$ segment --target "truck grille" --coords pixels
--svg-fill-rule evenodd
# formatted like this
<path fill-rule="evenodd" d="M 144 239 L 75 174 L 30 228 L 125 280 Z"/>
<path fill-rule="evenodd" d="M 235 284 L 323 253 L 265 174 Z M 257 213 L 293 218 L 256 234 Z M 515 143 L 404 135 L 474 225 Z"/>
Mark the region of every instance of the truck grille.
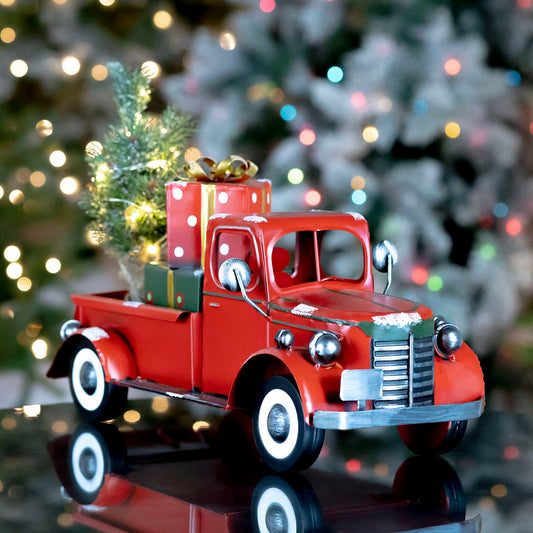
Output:
<path fill-rule="evenodd" d="M 372 341 L 372 360 L 373 368 L 383 370 L 383 392 L 382 399 L 374 401 L 374 408 L 391 408 L 427 405 L 433 404 L 434 381 L 434 353 L 432 336 L 415 338 L 411 334 L 408 340 L 402 341 Z"/>

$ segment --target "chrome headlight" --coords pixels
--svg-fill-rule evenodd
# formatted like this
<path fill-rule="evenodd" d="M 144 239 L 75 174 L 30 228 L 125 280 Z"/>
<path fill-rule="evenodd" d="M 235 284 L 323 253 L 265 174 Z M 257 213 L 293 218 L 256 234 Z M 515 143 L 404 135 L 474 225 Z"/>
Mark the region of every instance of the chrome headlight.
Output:
<path fill-rule="evenodd" d="M 289 330 L 285 329 L 281 329 L 277 331 L 275 337 L 275 341 L 278 348 L 289 349 L 294 343 L 295 339 L 294 334 Z"/>
<path fill-rule="evenodd" d="M 322 331 L 316 333 L 312 338 L 309 344 L 309 352 L 313 361 L 319 365 L 326 366 L 333 364 L 340 354 L 341 350 L 341 344 L 339 338 L 331 332 Z"/>
<path fill-rule="evenodd" d="M 443 356 L 450 357 L 461 348 L 463 341 L 462 335 L 459 329 L 454 325 L 441 320 L 436 321 L 435 338 L 435 345 L 438 352 Z"/>
<path fill-rule="evenodd" d="M 60 332 L 60 336 L 62 340 L 64 340 L 74 333 L 83 326 L 79 321 L 73 319 L 65 322 L 61 327 Z"/>

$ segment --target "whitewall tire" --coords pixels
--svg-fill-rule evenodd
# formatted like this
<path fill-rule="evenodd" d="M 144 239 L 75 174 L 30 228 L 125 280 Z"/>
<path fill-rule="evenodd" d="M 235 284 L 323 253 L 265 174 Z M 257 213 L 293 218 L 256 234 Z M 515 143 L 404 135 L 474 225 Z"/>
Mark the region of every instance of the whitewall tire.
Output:
<path fill-rule="evenodd" d="M 286 471 L 306 468 L 314 462 L 320 452 L 324 437 L 324 431 L 313 427 L 305 423 L 301 401 L 297 388 L 287 376 L 274 376 L 265 381 L 259 393 L 258 399 L 253 416 L 253 433 L 259 453 L 266 464 L 275 471 Z"/>

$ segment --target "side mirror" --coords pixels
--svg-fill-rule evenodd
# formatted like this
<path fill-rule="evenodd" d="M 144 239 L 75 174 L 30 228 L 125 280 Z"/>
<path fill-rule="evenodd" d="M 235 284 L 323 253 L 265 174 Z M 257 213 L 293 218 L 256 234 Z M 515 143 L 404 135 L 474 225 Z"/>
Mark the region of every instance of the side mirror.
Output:
<path fill-rule="evenodd" d="M 244 261 L 236 258 L 229 258 L 220 265 L 218 273 L 218 277 L 221 284 L 225 289 L 234 292 L 239 292 L 241 289 L 237 277 L 237 272 L 245 289 L 250 285 L 252 275 L 250 268 Z"/>
<path fill-rule="evenodd" d="M 398 261 L 398 253 L 396 248 L 389 240 L 383 240 L 374 246 L 372 254 L 374 268 L 380 272 L 387 272 L 387 284 L 384 290 L 384 294 L 387 294 L 392 281 L 392 268 Z"/>
<path fill-rule="evenodd" d="M 222 263 L 222 264 L 219 268 L 218 275 L 219 281 L 224 288 L 232 292 L 241 292 L 242 298 L 252 307 L 264 317 L 269 317 L 268 313 L 260 308 L 256 303 L 252 301 L 246 292 L 246 289 L 250 284 L 252 276 L 251 270 L 248 264 L 242 260 L 235 258 L 230 258 Z"/>

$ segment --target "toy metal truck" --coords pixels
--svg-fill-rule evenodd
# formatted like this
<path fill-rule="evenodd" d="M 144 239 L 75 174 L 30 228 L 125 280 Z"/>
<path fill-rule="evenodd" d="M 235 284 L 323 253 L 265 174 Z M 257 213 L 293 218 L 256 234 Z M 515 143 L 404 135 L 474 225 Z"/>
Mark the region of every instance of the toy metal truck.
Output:
<path fill-rule="evenodd" d="M 204 269 L 178 269 L 179 277 L 172 296 L 182 307 L 173 308 L 125 300 L 125 292 L 72 296 L 76 309 L 74 317 L 62 327 L 63 342 L 47 375 L 54 378 L 69 376 L 74 403 L 87 421 L 115 418 L 124 412 L 128 388 L 137 388 L 230 409 L 243 409 L 251 414 L 256 445 L 265 463 L 278 472 L 311 466 L 321 450 L 325 428 L 342 430 L 396 425 L 405 444 L 418 454 L 443 453 L 455 448 L 463 436 L 468 419 L 480 416 L 484 407 L 484 381 L 478 358 L 462 340 L 459 330 L 421 304 L 375 292 L 372 265 L 388 275 L 388 289 L 397 252 L 386 240 L 371 250 L 367 221 L 358 214 L 313 211 L 302 213 L 263 213 L 259 215 L 216 215 L 209 218 L 206 232 Z M 349 246 L 354 256 L 348 261 L 339 259 L 336 252 Z"/>

